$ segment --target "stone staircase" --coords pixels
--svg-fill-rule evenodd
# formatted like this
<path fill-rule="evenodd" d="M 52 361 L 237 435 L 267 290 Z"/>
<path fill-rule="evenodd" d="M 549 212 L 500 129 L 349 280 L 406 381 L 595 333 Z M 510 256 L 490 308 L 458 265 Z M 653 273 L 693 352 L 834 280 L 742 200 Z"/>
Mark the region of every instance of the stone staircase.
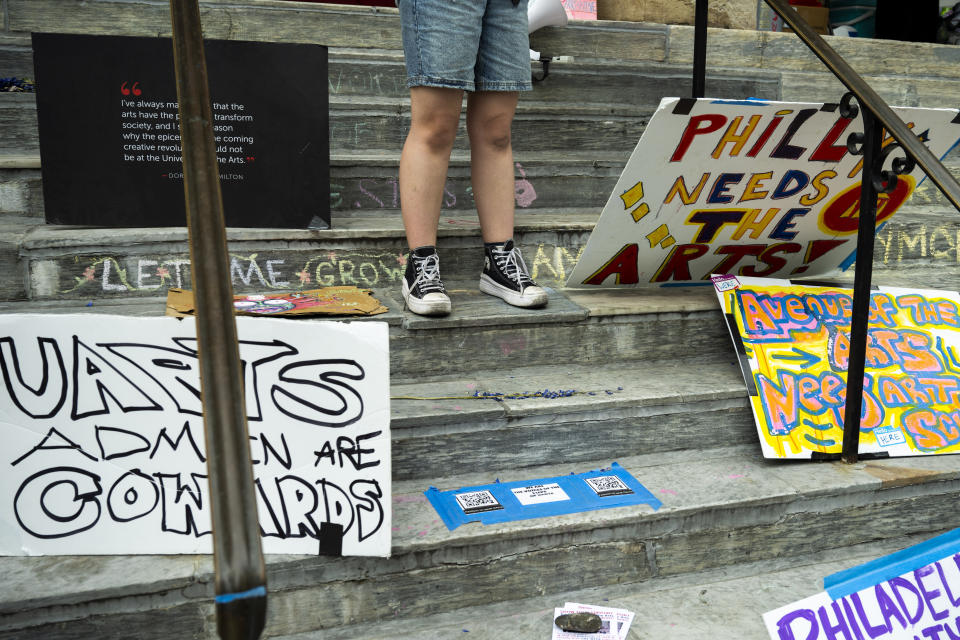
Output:
<path fill-rule="evenodd" d="M 553 608 L 568 600 L 624 606 L 638 613 L 630 638 L 765 638 L 761 613 L 818 591 L 822 576 L 956 527 L 960 464 L 955 456 L 843 463 L 776 463 L 762 460 L 742 378 L 712 289 L 698 288 L 623 292 L 580 292 L 562 287 L 633 147 L 662 96 L 689 94 L 693 35 L 690 27 L 635 23 L 577 23 L 533 35 L 532 47 L 576 60 L 552 66 L 550 77 L 522 99 L 514 134 L 517 169 L 517 239 L 538 280 L 550 288 L 551 302 L 543 312 L 514 309 L 476 292 L 480 244 L 463 139 L 454 151 L 441 224 L 441 256 L 456 310 L 447 318 L 421 318 L 404 312 L 397 293 L 404 243 L 396 197 L 396 167 L 408 120 L 396 12 L 270 0 L 216 0 L 201 5 L 206 32 L 212 38 L 323 43 L 330 47 L 332 230 L 229 229 L 234 285 L 238 293 L 331 284 L 367 285 L 392 310 L 379 319 L 390 323 L 394 496 L 393 556 L 384 559 L 268 556 L 268 638 L 546 638 Z M 44 225 L 33 95 L 0 94 L 0 312 L 161 314 L 167 286 L 191 286 L 185 230 L 180 227 L 112 230 Z M 212 558 L 190 556 L 76 557 L 0 558 L 0 638 L 214 638 Z M 639 506 L 448 531 L 422 494 L 429 485 L 444 489 L 502 481 L 544 478 L 608 466 L 618 461 L 664 503 L 658 511 Z M 710 30 L 708 96 L 835 102 L 843 90 L 791 34 Z M 31 76 L 29 31 L 169 35 L 165 3 L 142 0 L 0 0 L 0 75 Z M 877 236 L 876 282 L 953 288 L 960 262 L 960 225 L 941 195 L 926 183 Z M 830 40 L 891 104 L 953 107 L 960 103 L 960 47 L 834 39 Z M 580 392 L 570 397 L 494 401 L 461 399 L 477 391 L 508 392 L 563 388 Z"/>

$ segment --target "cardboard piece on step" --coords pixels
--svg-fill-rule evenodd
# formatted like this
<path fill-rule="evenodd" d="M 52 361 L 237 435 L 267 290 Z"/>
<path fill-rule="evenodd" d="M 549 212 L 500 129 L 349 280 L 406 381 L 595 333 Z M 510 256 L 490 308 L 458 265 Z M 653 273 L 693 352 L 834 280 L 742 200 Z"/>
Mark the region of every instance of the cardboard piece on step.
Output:
<path fill-rule="evenodd" d="M 310 290 L 279 293 L 238 295 L 234 296 L 235 315 L 283 317 L 324 315 L 325 316 L 372 316 L 387 312 L 388 308 L 372 295 L 372 291 L 351 286 L 336 286 Z M 167 291 L 166 315 L 176 317 L 192 316 L 196 314 L 193 292 L 189 290 L 172 288 Z"/>

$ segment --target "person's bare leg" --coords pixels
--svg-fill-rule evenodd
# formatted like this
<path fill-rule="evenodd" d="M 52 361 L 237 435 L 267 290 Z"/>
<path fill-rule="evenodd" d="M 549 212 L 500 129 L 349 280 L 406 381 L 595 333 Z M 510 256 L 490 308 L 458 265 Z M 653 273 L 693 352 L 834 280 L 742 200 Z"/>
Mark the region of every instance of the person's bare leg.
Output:
<path fill-rule="evenodd" d="M 515 184 L 511 136 L 511 126 L 518 101 L 519 92 L 475 92 L 468 95 L 467 126 L 471 150 L 471 173 L 474 198 L 477 206 L 483 240 L 487 242 L 503 242 L 513 237 L 514 218 Z"/>
<path fill-rule="evenodd" d="M 514 170 L 511 139 L 511 126 L 518 100 L 518 92 L 477 92 L 468 97 L 467 126 L 471 147 L 471 169 L 474 197 L 477 205 L 483 239 L 485 243 L 485 259 L 479 287 L 482 292 L 498 297 L 515 306 L 524 307 L 542 307 L 548 303 L 547 292 L 537 285 L 529 275 L 518 248 L 513 245 L 515 191 Z"/>
<path fill-rule="evenodd" d="M 435 246 L 444 186 L 446 182 L 449 159 L 458 128 L 463 94 L 461 90 L 431 87 L 413 87 L 411 91 L 411 126 L 402 151 L 399 168 L 399 185 L 402 215 L 409 247 L 413 249 L 422 246 Z"/>

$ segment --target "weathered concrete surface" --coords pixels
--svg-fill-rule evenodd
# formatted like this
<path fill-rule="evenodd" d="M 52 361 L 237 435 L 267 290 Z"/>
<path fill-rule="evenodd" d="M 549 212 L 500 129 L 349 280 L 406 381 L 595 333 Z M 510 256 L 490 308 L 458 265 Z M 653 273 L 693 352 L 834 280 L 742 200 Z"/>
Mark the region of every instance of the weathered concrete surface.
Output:
<path fill-rule="evenodd" d="M 928 77 L 956 80 L 960 75 L 960 53 L 955 46 L 882 40 L 847 38 L 835 36 L 824 36 L 825 40 L 861 75 Z M 707 68 L 751 67 L 787 71 L 810 71 L 824 73 L 825 78 L 832 77 L 819 60 L 794 33 L 710 29 L 708 35 Z M 669 26 L 669 56 L 666 61 L 672 64 L 692 64 L 694 29 L 689 26 Z"/>
<path fill-rule="evenodd" d="M 40 173 L 37 168 L 5 168 L 0 164 L 0 218 L 11 216 L 21 217 L 25 216 L 43 218 L 43 200 Z M 15 160 L 10 159 L 6 164 L 14 164 Z M 26 160 L 20 164 L 27 164 Z"/>
<path fill-rule="evenodd" d="M 416 638 L 420 640 L 448 640 L 454 637 L 468 637 L 474 640 L 540 640 L 550 632 L 555 608 L 568 601 L 627 609 L 636 614 L 628 637 L 632 640 L 701 640 L 706 637 L 724 640 L 770 640 L 762 619 L 762 613 L 799 600 L 822 591 L 825 576 L 866 562 L 928 539 L 936 532 L 929 534 L 786 558 L 745 564 L 738 566 L 630 585 L 613 585 L 522 600 L 461 609 L 421 618 L 389 620 L 370 624 L 280 637 L 276 640 L 331 640 Z"/>
<path fill-rule="evenodd" d="M 17 234 L 10 236 L 7 263 L 16 255 L 30 278 L 26 291 L 31 299 L 103 299 L 162 295 L 170 286 L 191 287 L 185 228 L 117 229 L 105 237 L 102 230 L 40 225 L 37 217 L 22 221 Z M 375 287 L 398 286 L 406 251 L 399 211 L 379 208 L 380 214 L 341 217 L 335 214 L 333 230 L 277 230 L 229 229 L 232 283 L 238 292 L 299 289 L 342 284 Z M 876 269 L 925 269 L 936 282 L 948 274 L 942 270 L 960 267 L 960 218 L 942 205 L 908 205 L 879 230 L 875 247 Z M 548 287 L 563 287 L 598 217 L 600 208 L 542 213 L 533 206 L 527 210 L 518 210 L 516 236 L 535 279 Z M 477 278 L 481 264 L 476 213 L 469 210 L 446 210 L 441 218 L 441 257 L 444 275 L 452 281 L 471 282 Z M 918 197 L 934 197 L 928 190 Z M 361 188 L 373 187 L 366 181 Z"/>
<path fill-rule="evenodd" d="M 676 24 L 693 25 L 695 16 L 696 0 L 647 0 L 640 2 L 633 0 L 597 0 L 597 15 L 599 20 L 617 20 L 651 22 L 663 24 Z M 756 0 L 715 0 L 708 5 L 708 25 L 712 27 L 732 29 L 757 29 L 757 7 Z"/>
<path fill-rule="evenodd" d="M 685 362 L 641 361 L 602 365 L 573 364 L 501 370 L 493 379 L 483 375 L 472 377 L 458 376 L 456 380 L 399 385 L 392 388 L 391 418 L 394 479 L 430 478 L 436 468 L 457 468 L 465 472 L 483 472 L 493 459 L 502 467 L 523 468 L 558 460 L 589 463 L 615 452 L 641 451 L 647 453 L 695 448 L 717 440 L 717 424 L 726 424 L 721 438 L 726 445 L 751 443 L 757 438 L 741 372 L 734 363 L 700 364 L 695 371 Z M 565 398 L 508 398 L 501 401 L 471 398 L 476 393 L 523 394 L 546 390 L 575 389 L 576 394 Z"/>
<path fill-rule="evenodd" d="M 632 106 L 615 108 L 606 105 L 588 104 L 583 105 L 565 104 L 558 106 L 524 102 L 519 106 L 512 130 L 512 139 L 517 148 L 532 153 L 557 150 L 557 146 L 594 152 L 597 159 L 603 159 L 610 153 L 627 153 L 634 148 L 659 99 L 643 109 Z M 330 153 L 365 152 L 380 150 L 399 153 L 409 128 L 409 100 L 398 98 L 361 98 L 349 97 L 331 98 L 329 116 Z M 0 153 L 39 154 L 39 138 L 34 94 L 15 94 L 15 99 L 0 97 L 0 128 L 4 132 L 0 145 Z M 469 149 L 465 125 L 461 123 L 455 144 L 459 150 Z"/>
<path fill-rule="evenodd" d="M 330 46 L 365 47 L 397 49 L 401 48 L 398 14 L 396 9 L 322 5 L 274 0 L 256 0 L 238 3 L 221 0 L 206 0 L 200 4 L 201 20 L 206 38 L 312 43 Z M 115 2 L 104 0 L 70 4 L 68 12 L 60 0 L 7 0 L 8 30 L 15 32 L 43 31 L 54 23 L 62 33 L 78 33 L 170 37 L 171 29 L 168 6 L 161 2 L 138 0 Z"/>
<path fill-rule="evenodd" d="M 698 344 L 698 357 L 710 362 L 729 361 L 730 347 L 728 334 L 718 311 L 685 314 L 669 313 L 621 317 L 600 323 L 553 324 L 547 332 L 542 325 L 529 324 L 500 328 L 492 327 L 433 329 L 429 341 L 409 333 L 391 332 L 392 364 L 400 373 L 422 371 L 422 362 L 431 361 L 431 372 L 442 375 L 480 368 L 495 369 L 504 365 L 506 357 L 533 365 L 545 365 L 558 362 L 574 362 L 603 364 L 619 360 L 668 360 L 678 356 L 678 344 Z M 448 355 L 441 361 L 429 359 L 439 351 Z"/>
<path fill-rule="evenodd" d="M 656 513 L 645 505 L 486 526 L 465 526 L 448 532 L 422 494 L 424 481 L 397 482 L 394 486 L 394 555 L 391 559 L 270 557 L 268 583 L 272 591 L 268 635 L 289 634 L 315 629 L 431 614 L 446 610 L 594 587 L 656 581 L 678 574 L 690 575 L 715 567 L 817 553 L 861 543 L 947 529 L 960 524 L 960 515 L 951 506 L 960 484 L 960 459 L 954 456 L 900 459 L 851 466 L 840 463 L 775 464 L 757 459 L 755 445 L 639 456 L 616 455 L 616 459 L 665 503 Z M 71 567 L 70 561 L 45 558 L 1 558 L 0 567 L 9 578 L 3 586 L 0 627 L 9 636 L 43 629 L 68 628 L 75 620 L 92 619 L 105 635 L 112 629 L 110 616 L 123 626 L 134 611 L 151 612 L 157 634 L 142 637 L 159 637 L 167 617 L 177 616 L 186 629 L 203 630 L 210 599 L 209 564 L 205 559 L 146 557 L 133 558 L 85 558 Z M 523 470 L 495 467 L 483 472 L 433 478 L 431 484 L 444 489 L 501 481 L 550 477 L 609 463 L 612 455 L 589 464 L 564 462 Z M 139 571 L 116 572 L 128 561 Z"/>
<path fill-rule="evenodd" d="M 20 257 L 20 248 L 25 237 L 30 230 L 41 221 L 35 218 L 26 218 L 10 215 L 0 215 L 0 301 L 9 300 L 23 300 L 27 298 L 26 280 L 27 266 L 26 261 Z"/>
<path fill-rule="evenodd" d="M 438 396 L 511 387 L 584 387 L 603 395 L 552 400 L 511 400 L 492 406 L 459 399 L 394 400 L 394 556 L 391 560 L 270 557 L 271 636 L 327 627 L 326 637 L 365 637 L 334 628 L 364 622 L 383 626 L 370 637 L 411 637 L 389 621 L 593 586 L 608 597 L 620 584 L 649 585 L 689 578 L 680 620 L 703 612 L 716 638 L 726 629 L 697 577 L 708 565 L 729 573 L 752 558 L 754 567 L 875 539 L 960 525 L 952 501 L 960 484 L 960 463 L 955 455 L 863 464 L 773 464 L 761 460 L 739 372 L 712 291 L 569 294 L 543 313 L 515 310 L 475 294 L 479 244 L 463 152 L 454 161 L 441 234 L 445 269 L 456 275 L 452 294 L 475 319 L 414 320 L 399 312 L 396 291 L 405 246 L 393 196 L 397 148 L 406 124 L 395 12 L 272 1 L 220 0 L 202 3 L 210 37 L 321 42 L 334 46 L 329 80 L 337 114 L 335 169 L 338 225 L 333 231 L 233 230 L 234 282 L 240 292 L 335 283 L 373 284 L 390 303 L 393 378 L 397 395 Z M 537 196 L 518 218 L 518 237 L 537 278 L 552 288 L 562 284 L 600 210 L 592 201 L 604 200 L 660 95 L 688 93 L 692 29 L 615 21 L 545 30 L 534 37 L 534 48 L 577 56 L 577 63 L 555 65 L 551 78 L 523 101 L 517 147 L 523 176 Z M 211 565 L 207 557 L 63 558 L 0 558 L 6 581 L 0 590 L 0 633 L 8 637 L 213 637 Z M 0 269 L 28 269 L 25 291 L 48 310 L 95 312 L 125 298 L 132 313 L 157 313 L 170 283 L 189 284 L 185 229 L 105 231 L 43 228 L 28 231 Z M 625 466 L 666 504 L 657 512 L 638 507 L 447 532 L 421 494 L 430 483 L 446 488 L 503 480 L 546 477 L 608 465 L 614 459 Z M 822 100 L 829 76 L 786 35 L 713 30 L 708 89 L 718 96 Z M 882 94 L 915 104 L 955 106 L 960 100 L 956 48 L 837 42 L 855 52 L 856 66 L 875 79 Z M 166 7 L 159 1 L 0 0 L 9 17 L 7 45 L 54 20 L 67 32 L 154 35 L 170 31 Z M 916 282 L 954 281 L 960 237 L 943 211 L 915 209 L 891 221 L 878 240 L 878 274 Z M 30 97 L 0 98 L 0 143 L 22 157 L 29 132 Z M 38 167 L 2 165 L 11 216 L 35 215 Z M 690 638 L 651 615 L 634 637 Z M 535 620 L 497 637 L 544 637 L 545 629 Z M 634 610 L 668 612 L 665 597 L 627 601 Z M 676 361 L 693 347 L 699 356 L 695 366 Z M 941 204 L 932 192 L 921 190 L 916 203 Z M 23 68 L 23 50 L 0 54 Z M 742 587 L 760 591 L 761 578 Z"/>
<path fill-rule="evenodd" d="M 21 244 L 22 259 L 28 263 L 31 299 L 109 298 L 161 295 L 169 287 L 191 287 L 186 228 L 115 229 L 106 237 L 101 229 L 40 225 L 28 232 Z M 302 289 L 344 284 L 372 287 L 397 285 L 402 274 L 407 250 L 399 212 L 374 218 L 335 218 L 332 230 L 228 229 L 233 285 L 238 292 Z M 580 253 L 599 211 L 554 213 L 518 212 L 515 235 L 531 269 L 547 286 L 561 286 Z M 441 217 L 440 235 L 443 239 L 440 253 L 445 277 L 454 280 L 475 280 L 483 263 L 476 214 L 459 212 Z"/>
<path fill-rule="evenodd" d="M 396 9 L 322 5 L 271 0 L 249 0 L 240 3 L 213 0 L 201 3 L 201 17 L 207 38 L 313 43 L 330 46 L 393 49 L 401 49 L 398 15 Z M 122 2 L 95 0 L 73 6 L 66 15 L 59 0 L 8 0 L 9 30 L 16 32 L 42 31 L 45 25 L 56 23 L 61 32 L 147 36 L 170 36 L 169 17 L 163 4 L 141 0 Z M 621 34 L 618 42 L 609 37 L 610 30 L 619 30 L 616 23 L 578 22 L 563 29 L 549 28 L 539 30 L 532 39 L 532 47 L 541 51 L 544 43 L 556 51 L 578 51 L 582 57 L 600 59 L 662 60 L 665 54 L 665 34 L 662 26 L 650 25 Z"/>
<path fill-rule="evenodd" d="M 37 135 L 36 100 L 34 93 L 13 93 L 5 92 L 0 95 L 0 155 L 38 155 Z"/>
<path fill-rule="evenodd" d="M 874 270 L 899 270 L 909 268 L 929 271 L 936 281 L 942 280 L 944 275 L 955 273 L 960 264 L 960 212 L 940 206 L 910 206 L 909 208 L 894 215 L 878 233 L 875 245 Z M 956 289 L 955 283 L 949 288 Z"/>
<path fill-rule="evenodd" d="M 0 69 L 3 69 L 3 77 L 30 78 L 34 77 L 32 54 L 29 37 L 25 35 L 5 33 L 7 28 L 4 22 L 3 29 L 0 33 Z M 0 7 L 0 17 L 6 18 L 5 0 Z"/>

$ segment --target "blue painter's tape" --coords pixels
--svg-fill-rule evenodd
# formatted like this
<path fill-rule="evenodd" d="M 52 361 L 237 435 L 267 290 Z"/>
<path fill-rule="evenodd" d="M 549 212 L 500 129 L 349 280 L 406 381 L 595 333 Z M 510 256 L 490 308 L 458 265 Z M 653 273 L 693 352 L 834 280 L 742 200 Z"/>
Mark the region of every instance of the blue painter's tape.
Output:
<path fill-rule="evenodd" d="M 856 251 L 854 250 L 839 266 L 840 271 L 845 271 L 849 269 L 851 265 L 855 262 L 856 258 Z"/>
<path fill-rule="evenodd" d="M 242 592 L 216 595 L 215 600 L 215 604 L 224 604 L 239 600 L 257 597 L 265 597 L 267 593 L 265 585 Z"/>
<path fill-rule="evenodd" d="M 832 599 L 836 600 L 923 567 L 960 552 L 960 527 L 924 542 L 856 567 L 828 576 L 824 579 L 824 587 Z"/>
<path fill-rule="evenodd" d="M 701 282 L 684 282 L 662 283 L 658 286 L 665 288 L 674 287 L 687 287 L 710 286 L 714 286 L 712 281 Z"/>
<path fill-rule="evenodd" d="M 765 106 L 769 105 L 767 100 L 750 97 L 743 100 L 736 100 L 732 99 L 728 100 L 722 99 L 715 99 L 710 101 L 710 104 L 738 105 L 749 106 Z"/>
<path fill-rule="evenodd" d="M 424 493 L 450 531 L 471 521 L 489 524 L 567 514 L 599 509 L 648 503 L 656 511 L 662 503 L 626 470 L 614 461 L 610 468 L 551 478 L 490 484 L 443 491 L 431 487 Z"/>

